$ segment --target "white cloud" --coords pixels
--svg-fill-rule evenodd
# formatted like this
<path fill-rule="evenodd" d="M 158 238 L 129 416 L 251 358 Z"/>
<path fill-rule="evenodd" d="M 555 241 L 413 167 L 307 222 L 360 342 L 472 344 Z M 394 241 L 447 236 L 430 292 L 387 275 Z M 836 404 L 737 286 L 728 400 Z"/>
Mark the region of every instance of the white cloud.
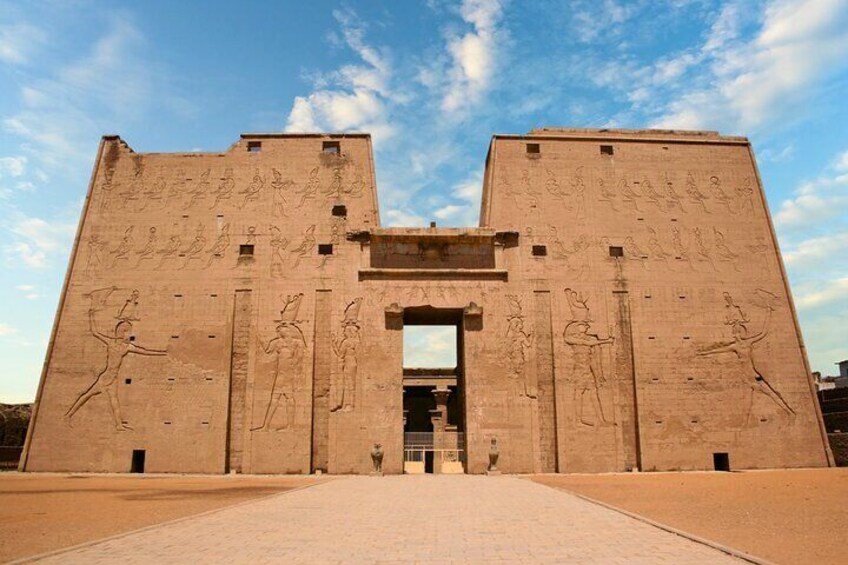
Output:
<path fill-rule="evenodd" d="M 75 232 L 75 224 L 59 222 L 49 222 L 37 217 L 31 217 L 18 213 L 5 227 L 11 235 L 12 241 L 4 247 L 8 257 L 22 262 L 30 268 L 41 269 L 50 266 L 52 257 L 61 253 L 66 253 L 70 246 Z"/>
<path fill-rule="evenodd" d="M 428 221 L 423 217 L 417 214 L 407 211 L 399 209 L 390 209 L 385 211 L 384 215 L 387 225 L 391 227 L 397 226 L 400 227 L 407 227 L 424 226 L 428 224 Z"/>
<path fill-rule="evenodd" d="M 12 335 L 18 332 L 18 329 L 8 324 L 4 323 L 0 323 L 0 336 L 4 336 L 3 337 Z"/>
<path fill-rule="evenodd" d="M 404 328 L 404 366 L 424 368 L 456 367 L 456 328 L 452 326 L 409 326 Z"/>
<path fill-rule="evenodd" d="M 7 175 L 13 177 L 19 177 L 23 175 L 26 169 L 27 160 L 27 156 L 12 156 L 8 157 L 0 157 L 0 178 Z"/>
<path fill-rule="evenodd" d="M 763 13 L 759 32 L 752 41 L 738 40 L 738 24 L 744 4 L 737 3 L 725 9 L 713 26 L 713 32 L 699 52 L 709 63 L 708 72 L 690 88 L 684 88 L 650 125 L 661 128 L 708 128 L 747 132 L 778 120 L 803 104 L 820 81 L 831 73 L 848 55 L 848 5 L 842 0 L 777 0 L 767 4 Z"/>
<path fill-rule="evenodd" d="M 47 40 L 47 34 L 40 28 L 24 23 L 0 26 L 0 61 L 12 64 L 20 65 L 28 62 L 35 51 L 39 49 Z"/>
<path fill-rule="evenodd" d="M 806 268 L 820 268 L 827 263 L 830 258 L 835 257 L 844 258 L 848 252 L 848 231 L 844 231 L 805 239 L 791 247 L 783 253 L 785 262 L 790 269 L 799 270 Z"/>
<path fill-rule="evenodd" d="M 445 72 L 446 80 L 442 83 L 439 77 L 441 70 L 432 68 L 423 70 L 420 78 L 425 84 L 436 85 L 443 91 L 441 107 L 445 111 L 450 112 L 465 109 L 478 103 L 491 84 L 495 70 L 498 57 L 498 44 L 503 41 L 504 32 L 498 27 L 502 16 L 502 6 L 500 0 L 464 0 L 459 11 L 463 21 L 471 26 L 472 30 L 462 34 L 453 34 L 448 37 L 446 48 L 451 61 Z"/>
<path fill-rule="evenodd" d="M 843 216 L 845 208 L 848 204 L 848 150 L 838 156 L 834 161 L 828 174 L 821 176 L 813 181 L 806 182 L 796 189 L 794 197 L 782 201 L 779 209 L 774 216 L 776 226 L 782 230 L 795 230 L 820 226 L 829 219 Z"/>
<path fill-rule="evenodd" d="M 848 277 L 844 277 L 828 282 L 819 289 L 808 293 L 800 294 L 796 299 L 796 303 L 799 309 L 808 309 L 820 307 L 831 304 L 837 301 L 844 301 L 848 300 Z"/>
<path fill-rule="evenodd" d="M 307 96 L 296 97 L 288 117 L 285 130 L 291 132 L 342 131 L 371 132 L 375 145 L 390 138 L 396 133 L 396 129 L 389 119 L 391 104 L 405 102 L 405 96 L 392 91 L 389 86 L 392 76 L 392 70 L 386 54 L 366 44 L 364 40 L 365 26 L 352 11 L 335 10 L 333 15 L 341 27 L 345 44 L 360 57 L 365 65 L 346 65 L 333 72 L 318 76 L 315 81 L 318 88 Z"/>

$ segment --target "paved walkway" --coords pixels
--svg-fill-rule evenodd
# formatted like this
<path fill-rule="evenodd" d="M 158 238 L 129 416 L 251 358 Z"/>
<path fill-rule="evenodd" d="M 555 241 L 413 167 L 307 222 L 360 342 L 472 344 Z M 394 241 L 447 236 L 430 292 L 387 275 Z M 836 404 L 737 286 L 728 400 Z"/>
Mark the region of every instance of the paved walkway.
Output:
<path fill-rule="evenodd" d="M 165 524 L 44 559 L 44 563 L 256 563 L 421 562 L 429 565 L 452 562 L 646 563 L 693 564 L 738 562 L 723 553 L 549 487 L 514 477 L 454 476 L 343 477 L 305 489 L 279 495 L 170 524 Z"/>

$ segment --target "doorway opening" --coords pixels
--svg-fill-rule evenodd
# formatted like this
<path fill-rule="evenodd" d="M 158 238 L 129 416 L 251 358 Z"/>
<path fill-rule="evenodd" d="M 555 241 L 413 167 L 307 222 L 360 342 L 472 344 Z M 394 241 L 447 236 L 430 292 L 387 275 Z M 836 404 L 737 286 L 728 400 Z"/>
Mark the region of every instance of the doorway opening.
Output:
<path fill-rule="evenodd" d="M 131 467 L 131 473 L 145 473 L 145 468 L 146 450 L 133 450 L 132 454 Z"/>
<path fill-rule="evenodd" d="M 714 468 L 715 471 L 721 471 L 728 472 L 730 471 L 729 454 L 724 452 L 718 452 L 714 453 L 713 452 Z"/>
<path fill-rule="evenodd" d="M 404 309 L 403 393 L 404 425 L 404 472 L 409 473 L 463 473 L 465 468 L 465 407 L 463 363 L 463 315 L 461 309 L 436 309 L 428 306 Z"/>

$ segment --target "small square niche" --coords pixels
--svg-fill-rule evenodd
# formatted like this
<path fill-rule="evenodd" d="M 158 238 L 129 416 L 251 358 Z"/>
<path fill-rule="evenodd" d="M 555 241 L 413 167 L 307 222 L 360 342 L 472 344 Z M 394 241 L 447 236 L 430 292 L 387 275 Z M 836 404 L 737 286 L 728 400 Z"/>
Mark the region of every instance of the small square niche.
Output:
<path fill-rule="evenodd" d="M 318 254 L 321 255 L 332 255 L 333 253 L 333 244 L 319 244 L 318 247 Z"/>
<path fill-rule="evenodd" d="M 254 244 L 243 244 L 239 246 L 239 257 L 252 257 L 254 254 Z"/>
<path fill-rule="evenodd" d="M 532 248 L 532 255 L 535 256 L 547 256 L 547 249 L 545 245 L 533 245 Z"/>
<path fill-rule="evenodd" d="M 608 155 L 612 156 L 614 153 L 614 149 L 612 145 L 600 145 L 600 154 L 604 155 Z"/>
<path fill-rule="evenodd" d="M 322 152 L 326 154 L 340 155 L 340 141 L 324 141 L 322 145 Z"/>
<path fill-rule="evenodd" d="M 332 209 L 332 215 L 338 217 L 347 217 L 347 210 L 345 205 L 334 205 Z"/>
<path fill-rule="evenodd" d="M 538 155 L 541 153 L 540 148 L 540 144 L 536 143 L 529 143 L 527 144 L 526 145 L 526 153 L 529 155 Z"/>
<path fill-rule="evenodd" d="M 262 145 L 261 141 L 247 141 L 247 149 L 249 153 L 257 153 L 261 152 Z"/>
<path fill-rule="evenodd" d="M 612 257 L 623 257 L 624 255 L 623 247 L 619 246 L 609 246 L 609 256 Z"/>

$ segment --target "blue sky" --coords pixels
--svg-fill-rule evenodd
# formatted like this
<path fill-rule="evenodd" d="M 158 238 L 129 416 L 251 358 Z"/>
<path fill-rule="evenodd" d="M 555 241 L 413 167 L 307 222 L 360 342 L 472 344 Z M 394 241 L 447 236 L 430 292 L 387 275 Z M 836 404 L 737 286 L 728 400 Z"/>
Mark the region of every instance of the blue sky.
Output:
<path fill-rule="evenodd" d="M 754 144 L 790 276 L 813 368 L 833 375 L 835 362 L 848 357 L 843 327 L 848 315 L 848 8 L 846 0 L 711 1 L 707 0 L 560 1 L 432 0 L 425 2 L 107 2 L 60 0 L 9 3 L 0 0 L 0 325 L 0 403 L 33 399 L 75 228 L 100 135 L 117 132 L 138 151 L 223 150 L 244 131 L 369 131 L 374 137 L 383 225 L 420 225 L 434 218 L 442 225 L 476 225 L 486 147 L 492 133 L 522 133 L 539 126 L 697 128 L 750 136 Z"/>

